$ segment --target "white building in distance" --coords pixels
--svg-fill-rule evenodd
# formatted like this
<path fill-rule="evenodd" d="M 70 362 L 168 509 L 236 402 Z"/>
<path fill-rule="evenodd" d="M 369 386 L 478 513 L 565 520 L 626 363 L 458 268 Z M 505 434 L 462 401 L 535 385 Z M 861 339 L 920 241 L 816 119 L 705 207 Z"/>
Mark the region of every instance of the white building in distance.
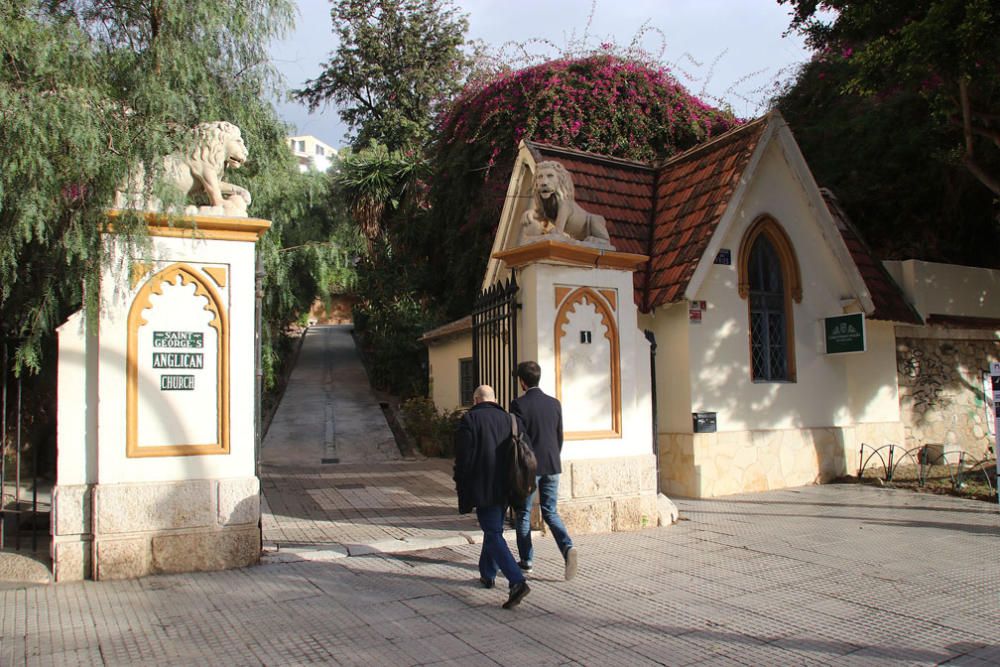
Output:
<path fill-rule="evenodd" d="M 323 172 L 327 171 L 338 154 L 336 149 L 311 135 L 291 136 L 286 140 L 298 160 L 300 172 L 305 172 L 311 169 Z"/>

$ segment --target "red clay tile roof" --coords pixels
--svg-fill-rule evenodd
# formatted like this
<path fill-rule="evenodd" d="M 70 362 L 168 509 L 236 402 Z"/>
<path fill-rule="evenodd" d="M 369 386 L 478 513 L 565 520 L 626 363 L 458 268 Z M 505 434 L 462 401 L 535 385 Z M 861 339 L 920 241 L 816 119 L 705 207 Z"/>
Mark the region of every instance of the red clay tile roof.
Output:
<path fill-rule="evenodd" d="M 441 339 L 466 333 L 472 331 L 472 316 L 470 315 L 435 328 L 424 333 L 419 340 L 427 344 Z"/>
<path fill-rule="evenodd" d="M 536 160 L 557 160 L 573 175 L 576 200 L 587 210 L 605 216 L 612 243 L 619 251 L 649 255 L 649 263 L 634 274 L 635 302 L 643 312 L 680 299 L 766 126 L 767 117 L 763 117 L 671 158 L 657 167 L 533 142 L 525 142 Z"/>
<path fill-rule="evenodd" d="M 605 217 L 612 243 L 619 251 L 649 255 L 648 264 L 634 274 L 634 300 L 642 312 L 683 299 L 685 290 L 765 131 L 770 117 L 765 116 L 734 129 L 656 165 L 629 161 L 533 142 L 525 142 L 536 161 L 554 160 L 563 164 L 573 177 L 576 200 L 587 210 Z M 922 321 L 883 266 L 873 255 L 831 195 L 824 193 L 828 206 L 873 299 L 876 308 L 870 318 L 918 324 Z"/>
<path fill-rule="evenodd" d="M 897 284 L 885 268 L 881 261 L 877 260 L 843 210 L 834 194 L 825 188 L 820 188 L 821 194 L 871 295 L 875 309 L 868 319 L 885 320 L 918 325 L 923 324 L 922 319 L 912 305 L 908 302 Z"/>
<path fill-rule="evenodd" d="M 725 133 L 714 139 L 669 159 L 659 167 L 655 199 L 655 213 L 652 239 L 647 253 L 650 257 L 649 281 L 646 286 L 647 292 L 640 303 L 646 313 L 658 306 L 680 300 L 720 220 L 767 125 L 766 116 Z"/>

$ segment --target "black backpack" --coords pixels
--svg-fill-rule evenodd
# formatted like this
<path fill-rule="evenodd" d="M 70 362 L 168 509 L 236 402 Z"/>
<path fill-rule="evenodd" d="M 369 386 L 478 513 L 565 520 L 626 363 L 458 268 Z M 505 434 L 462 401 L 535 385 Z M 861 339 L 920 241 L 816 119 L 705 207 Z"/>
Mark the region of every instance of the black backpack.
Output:
<path fill-rule="evenodd" d="M 511 503 L 522 503 L 536 489 L 536 479 L 537 461 L 526 435 L 520 432 L 514 415 L 510 415 L 512 426 L 510 463 L 508 471 L 509 492 Z"/>

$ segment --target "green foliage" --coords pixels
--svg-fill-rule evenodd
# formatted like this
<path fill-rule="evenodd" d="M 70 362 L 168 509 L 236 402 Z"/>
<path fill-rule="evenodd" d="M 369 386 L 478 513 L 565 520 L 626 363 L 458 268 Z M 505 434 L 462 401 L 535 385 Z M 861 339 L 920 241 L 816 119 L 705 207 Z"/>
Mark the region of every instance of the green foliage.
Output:
<path fill-rule="evenodd" d="M 426 348 L 419 340 L 420 336 L 440 320 L 440 315 L 427 299 L 421 297 L 414 291 L 412 274 L 416 268 L 397 261 L 391 246 L 384 243 L 358 264 L 358 293 L 361 299 L 354 309 L 355 330 L 361 335 L 371 381 L 376 387 L 404 397 L 423 395 L 426 391 Z"/>
<path fill-rule="evenodd" d="M 286 0 L 264 0 L 254 3 L 225 0 L 209 3 L 187 3 L 182 9 L 164 0 L 45 2 L 10 0 L 0 5 L 0 215 L 0 318 L 4 335 L 22 340 L 16 354 L 17 369 L 38 369 L 41 340 L 87 297 L 90 313 L 96 312 L 99 274 L 106 260 L 99 236 L 115 191 L 131 168 L 180 147 L 188 129 L 205 120 L 230 120 L 242 128 L 252 161 L 232 178 L 255 193 L 254 215 L 269 211 L 281 179 L 273 177 L 290 163 L 282 126 L 265 100 L 272 72 L 260 58 L 260 46 L 289 26 L 291 3 Z M 119 231 L 135 249 L 141 247 L 144 229 L 138 216 L 127 216 L 116 222 Z"/>
<path fill-rule="evenodd" d="M 356 284 L 355 260 L 361 251 L 361 240 L 334 191 L 331 175 L 311 171 L 301 175 L 295 169 L 280 180 L 281 189 L 269 205 L 273 225 L 257 245 L 265 271 L 263 308 L 264 330 L 263 363 L 267 388 L 274 386 L 285 346 L 282 340 L 286 327 L 308 312 L 315 299 L 334 293 L 351 292 Z"/>
<path fill-rule="evenodd" d="M 951 140 L 950 162 L 962 165 L 984 186 L 1000 197 L 1000 20 L 1000 5 L 992 0 L 838 0 L 778 0 L 783 4 L 791 4 L 794 10 L 791 28 L 804 34 L 823 62 L 844 62 L 849 70 L 841 81 L 842 92 L 877 98 L 917 94 L 924 98 L 935 132 L 947 133 Z M 820 14 L 818 9 L 833 10 L 833 14 Z"/>
<path fill-rule="evenodd" d="M 1000 230 L 992 219 L 993 202 L 988 191 L 954 160 L 954 139 L 951 129 L 934 121 L 928 99 L 917 93 L 872 97 L 842 92 L 846 80 L 852 73 L 849 63 L 845 62 L 815 60 L 806 66 L 775 102 L 789 124 L 818 183 L 831 188 L 875 252 L 884 259 L 919 259 L 983 266 L 997 266 L 994 250 L 1000 243 Z"/>
<path fill-rule="evenodd" d="M 353 217 L 368 244 L 369 253 L 374 252 L 376 240 L 383 234 L 383 220 L 387 206 L 393 211 L 399 207 L 402 199 L 426 167 L 421 158 L 414 153 L 404 153 L 400 151 L 390 151 L 385 145 L 373 140 L 369 146 L 358 152 L 346 151 L 342 158 L 335 180 L 341 196 L 349 203 Z"/>
<path fill-rule="evenodd" d="M 404 425 L 407 432 L 419 450 L 426 456 L 449 458 L 454 457 L 454 445 L 455 431 L 464 411 L 439 411 L 431 399 L 418 397 L 407 400 L 401 406 Z"/>
<path fill-rule="evenodd" d="M 468 63 L 461 50 L 468 24 L 466 17 L 458 12 L 448 0 L 338 0 L 332 3 L 331 18 L 339 46 L 318 78 L 308 82 L 296 95 L 314 109 L 331 100 L 338 103 L 342 120 L 357 133 L 353 146 L 361 148 L 374 138 L 392 149 L 420 146 L 427 140 L 434 111 L 438 103 L 457 93 Z"/>

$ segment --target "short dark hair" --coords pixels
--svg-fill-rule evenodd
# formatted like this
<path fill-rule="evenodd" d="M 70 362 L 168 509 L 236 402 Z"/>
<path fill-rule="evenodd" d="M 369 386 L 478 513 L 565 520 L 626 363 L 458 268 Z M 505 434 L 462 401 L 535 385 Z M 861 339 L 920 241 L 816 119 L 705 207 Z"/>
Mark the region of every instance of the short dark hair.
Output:
<path fill-rule="evenodd" d="M 538 386 L 541 375 L 541 369 L 538 363 L 534 361 L 525 361 L 518 364 L 517 371 L 517 377 L 525 383 L 529 388 Z"/>

